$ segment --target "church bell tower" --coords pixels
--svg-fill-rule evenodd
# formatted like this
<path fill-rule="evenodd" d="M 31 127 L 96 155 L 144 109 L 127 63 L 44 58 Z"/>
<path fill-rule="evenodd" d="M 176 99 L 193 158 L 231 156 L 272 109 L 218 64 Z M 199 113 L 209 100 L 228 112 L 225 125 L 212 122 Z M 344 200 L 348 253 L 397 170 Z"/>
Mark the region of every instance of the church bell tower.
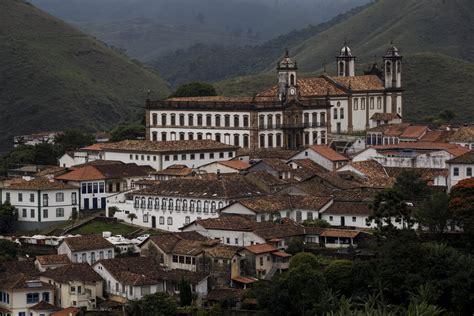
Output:
<path fill-rule="evenodd" d="M 387 49 L 386 53 L 383 58 L 384 64 L 384 76 L 385 88 L 390 89 L 390 88 L 399 89 L 402 87 L 401 78 L 401 65 L 402 57 L 399 52 L 398 48 L 395 47 L 392 42 L 390 47 Z"/>
<path fill-rule="evenodd" d="M 284 58 L 279 62 L 277 66 L 278 76 L 278 97 L 280 101 L 296 100 L 298 96 L 297 73 L 297 63 L 290 58 L 288 50 L 286 50 Z"/>
<path fill-rule="evenodd" d="M 355 75 L 355 61 L 356 57 L 352 55 L 351 49 L 348 46 L 346 40 L 341 50 L 340 55 L 336 57 L 337 65 L 337 76 L 348 77 L 356 76 Z"/>

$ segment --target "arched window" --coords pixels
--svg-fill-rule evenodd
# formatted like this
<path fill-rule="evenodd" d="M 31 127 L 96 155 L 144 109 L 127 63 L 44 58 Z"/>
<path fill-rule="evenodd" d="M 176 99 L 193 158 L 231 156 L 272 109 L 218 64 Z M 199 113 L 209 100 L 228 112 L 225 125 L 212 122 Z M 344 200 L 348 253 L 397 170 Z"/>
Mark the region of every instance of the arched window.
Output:
<path fill-rule="evenodd" d="M 146 208 L 150 209 L 153 209 L 153 200 L 150 196 L 150 198 L 148 198 L 148 207 Z"/>
<path fill-rule="evenodd" d="M 140 200 L 140 198 L 139 197 L 135 197 L 134 202 L 134 208 L 139 208 Z"/>
<path fill-rule="evenodd" d="M 386 63 L 386 71 L 387 73 L 391 73 L 391 63 L 392 62 L 388 61 Z"/>
<path fill-rule="evenodd" d="M 185 224 L 189 224 L 190 222 L 190 218 L 191 217 L 187 216 L 185 218 Z"/>
<path fill-rule="evenodd" d="M 194 212 L 195 210 L 195 202 L 196 201 L 192 200 L 190 202 L 190 212 Z"/>
<path fill-rule="evenodd" d="M 202 140 L 203 138 L 203 134 L 201 133 L 197 133 L 197 138 L 198 140 Z"/>
<path fill-rule="evenodd" d="M 162 126 L 166 126 L 167 124 L 167 116 L 166 114 L 162 114 L 161 117 L 161 124 Z"/>
<path fill-rule="evenodd" d="M 211 203 L 211 213 L 215 213 L 216 211 L 216 202 L 214 201 L 212 202 Z"/>
<path fill-rule="evenodd" d="M 179 135 L 179 140 L 185 140 L 185 133 L 184 132 L 180 132 Z"/>
<path fill-rule="evenodd" d="M 162 201 L 161 206 L 162 210 L 166 210 L 167 206 L 167 200 L 166 198 L 162 198 Z"/>
<path fill-rule="evenodd" d="M 174 210 L 174 201 L 173 199 L 169 199 L 168 211 L 169 210 Z"/>
<path fill-rule="evenodd" d="M 218 203 L 218 209 L 222 209 L 224 205 L 222 201 Z"/>
<path fill-rule="evenodd" d="M 313 144 L 318 144 L 318 133 L 319 132 L 315 131 L 313 133 Z"/>
<path fill-rule="evenodd" d="M 215 115 L 215 126 L 220 127 L 221 125 L 221 116 L 219 115 Z"/>
<path fill-rule="evenodd" d="M 317 112 L 313 112 L 312 115 L 312 125 L 313 127 L 317 127 Z"/>
<path fill-rule="evenodd" d="M 159 198 L 156 198 L 155 201 L 155 209 L 159 209 Z"/>
<path fill-rule="evenodd" d="M 399 60 L 397 63 L 397 73 L 400 73 L 401 71 L 401 63 Z"/>
<path fill-rule="evenodd" d="M 152 116 L 152 125 L 158 125 L 158 116 L 155 112 Z"/>
<path fill-rule="evenodd" d="M 201 212 L 202 208 L 202 203 L 199 199 L 196 204 L 196 210 L 199 214 Z"/>
<path fill-rule="evenodd" d="M 294 74 L 291 74 L 290 77 L 290 83 L 291 85 L 295 85 L 295 78 Z"/>
<path fill-rule="evenodd" d="M 344 64 L 344 62 L 340 61 L 342 62 L 339 62 L 339 76 L 344 76 L 344 67 L 345 69 Z"/>
<path fill-rule="evenodd" d="M 182 208 L 183 212 L 187 212 L 188 207 L 188 203 L 186 199 L 184 199 L 183 202 Z"/>
<path fill-rule="evenodd" d="M 234 115 L 234 127 L 239 127 L 240 123 L 239 125 L 239 115 Z"/>
<path fill-rule="evenodd" d="M 181 211 L 181 201 L 182 200 L 178 199 L 176 201 L 176 211 L 179 211 L 177 212 Z"/>
<path fill-rule="evenodd" d="M 325 126 L 326 122 L 326 118 L 324 117 L 326 117 L 325 113 L 320 113 L 320 124 L 321 126 Z"/>
<path fill-rule="evenodd" d="M 194 138 L 194 133 L 193 132 L 189 132 L 188 134 L 188 138 L 189 140 L 193 140 Z"/>
<path fill-rule="evenodd" d="M 209 211 L 209 201 L 205 201 L 204 203 L 204 207 L 203 209 L 204 213 L 208 213 Z"/>
<path fill-rule="evenodd" d="M 141 200 L 141 205 L 140 205 L 142 209 L 143 207 L 143 210 L 146 206 L 146 201 L 145 197 L 142 197 Z"/>

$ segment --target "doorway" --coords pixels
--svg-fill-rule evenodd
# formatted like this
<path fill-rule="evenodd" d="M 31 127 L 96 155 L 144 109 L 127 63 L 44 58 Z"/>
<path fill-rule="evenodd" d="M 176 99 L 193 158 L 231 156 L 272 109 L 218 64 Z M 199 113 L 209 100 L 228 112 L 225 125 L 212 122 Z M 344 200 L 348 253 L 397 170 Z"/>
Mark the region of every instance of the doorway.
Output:
<path fill-rule="evenodd" d="M 152 216 L 152 228 L 156 228 L 156 217 L 154 216 Z"/>
<path fill-rule="evenodd" d="M 345 224 L 345 217 L 343 216 L 341 216 L 341 222 L 340 220 L 341 226 L 343 226 L 344 228 Z"/>

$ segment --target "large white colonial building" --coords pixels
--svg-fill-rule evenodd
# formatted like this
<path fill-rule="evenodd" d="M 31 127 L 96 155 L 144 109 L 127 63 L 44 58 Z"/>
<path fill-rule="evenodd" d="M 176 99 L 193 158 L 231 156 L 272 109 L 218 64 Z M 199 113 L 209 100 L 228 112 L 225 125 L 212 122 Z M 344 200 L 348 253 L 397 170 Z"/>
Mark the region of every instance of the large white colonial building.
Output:
<path fill-rule="evenodd" d="M 329 133 L 349 133 L 357 131 L 364 131 L 370 127 L 371 118 L 377 113 L 390 113 L 402 116 L 401 57 L 397 48 L 392 45 L 387 51 L 384 57 L 384 71 L 378 71 L 375 67 L 366 75 L 355 76 L 355 57 L 348 46 L 344 45 L 337 59 L 338 74 L 334 77 L 325 74 L 316 78 L 298 78 L 298 69 L 296 61 L 292 60 L 287 52 L 283 60 L 278 63 L 278 84 L 251 97 L 225 97 L 221 96 L 172 98 L 161 101 L 147 101 L 146 108 L 147 139 L 153 141 L 210 139 L 227 144 L 249 148 L 296 148 L 316 144 L 327 144 Z"/>

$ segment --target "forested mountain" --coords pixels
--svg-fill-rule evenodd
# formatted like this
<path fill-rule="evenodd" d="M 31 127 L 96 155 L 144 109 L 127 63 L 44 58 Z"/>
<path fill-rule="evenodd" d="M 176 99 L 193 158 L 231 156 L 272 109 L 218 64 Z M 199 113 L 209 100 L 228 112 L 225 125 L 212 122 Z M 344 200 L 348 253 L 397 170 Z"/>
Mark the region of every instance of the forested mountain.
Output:
<path fill-rule="evenodd" d="M 80 127 L 88 131 L 101 130 L 138 117 L 137 113 L 143 105 L 147 89 L 152 90 L 155 97 L 163 97 L 169 94 L 169 88 L 166 82 L 153 70 L 132 61 L 126 56 L 27 3 L 19 0 L 1 0 L 0 6 L 0 145 L 3 150 L 13 142 L 12 135 L 47 130 L 60 130 L 70 127 Z"/>
<path fill-rule="evenodd" d="M 309 24 L 318 24 L 327 20 L 340 13 L 373 0 L 225 0 L 99 0 L 31 0 L 35 4 L 52 14 L 75 25 L 112 45 L 126 50 L 128 55 L 139 60 L 148 60 L 165 53 L 200 43 L 233 46 L 255 45 L 289 31 L 305 27 Z"/>

